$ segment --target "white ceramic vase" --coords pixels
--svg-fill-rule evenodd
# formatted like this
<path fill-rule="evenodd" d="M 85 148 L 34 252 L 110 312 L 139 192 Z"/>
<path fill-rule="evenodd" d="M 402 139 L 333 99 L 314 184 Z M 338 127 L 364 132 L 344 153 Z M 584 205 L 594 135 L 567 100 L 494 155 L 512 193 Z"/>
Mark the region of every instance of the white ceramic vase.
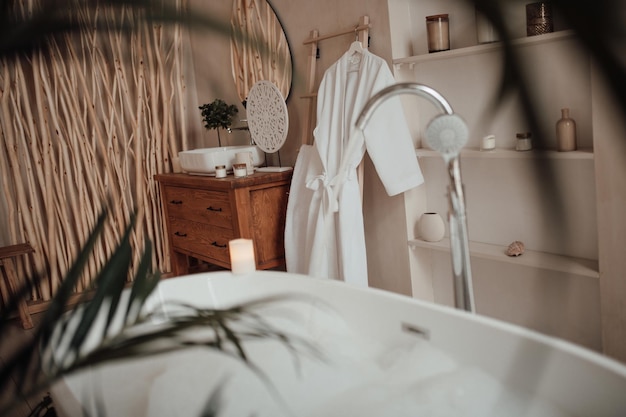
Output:
<path fill-rule="evenodd" d="M 418 221 L 418 230 L 419 236 L 422 240 L 430 242 L 437 242 L 444 238 L 445 232 L 445 224 L 443 218 L 437 213 L 431 212 L 427 212 L 422 215 Z"/>

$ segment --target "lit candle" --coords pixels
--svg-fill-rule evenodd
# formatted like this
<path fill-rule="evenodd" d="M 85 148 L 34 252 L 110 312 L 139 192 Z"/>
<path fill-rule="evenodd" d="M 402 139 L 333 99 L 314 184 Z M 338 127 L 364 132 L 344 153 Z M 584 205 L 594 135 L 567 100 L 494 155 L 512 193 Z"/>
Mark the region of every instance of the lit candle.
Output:
<path fill-rule="evenodd" d="M 233 164 L 233 172 L 235 177 L 237 178 L 246 177 L 247 175 L 247 171 L 246 164 L 244 163 L 237 163 Z"/>
<path fill-rule="evenodd" d="M 246 239 L 240 238 L 240 239 L 229 240 L 229 248 L 231 264 L 231 269 L 234 274 L 243 274 L 252 272 L 256 270 L 256 266 L 253 243 L 252 239 Z"/>

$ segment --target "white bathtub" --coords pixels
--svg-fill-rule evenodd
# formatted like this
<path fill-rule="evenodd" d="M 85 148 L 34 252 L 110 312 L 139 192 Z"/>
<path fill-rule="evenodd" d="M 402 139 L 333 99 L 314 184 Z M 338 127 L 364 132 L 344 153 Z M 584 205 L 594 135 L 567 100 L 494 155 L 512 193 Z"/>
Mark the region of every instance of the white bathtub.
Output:
<path fill-rule="evenodd" d="M 286 301 L 273 303 L 263 310 L 263 318 L 295 337 L 306 337 L 325 353 L 325 360 L 319 360 L 305 350 L 293 355 L 280 341 L 251 341 L 244 346 L 249 357 L 261 372 L 256 374 L 237 359 L 205 349 L 195 348 L 154 358 L 116 363 L 64 378 L 51 389 L 59 415 L 80 416 L 83 408 L 96 416 L 95 403 L 105 404 L 106 416 L 198 416 L 216 386 L 223 386 L 221 416 L 540 416 L 626 416 L 626 367 L 591 351 L 505 323 L 378 290 L 355 288 L 343 283 L 277 272 L 260 271 L 239 277 L 228 272 L 200 274 L 162 281 L 148 305 L 151 309 L 176 299 L 202 307 L 225 307 L 267 295 L 290 294 Z"/>

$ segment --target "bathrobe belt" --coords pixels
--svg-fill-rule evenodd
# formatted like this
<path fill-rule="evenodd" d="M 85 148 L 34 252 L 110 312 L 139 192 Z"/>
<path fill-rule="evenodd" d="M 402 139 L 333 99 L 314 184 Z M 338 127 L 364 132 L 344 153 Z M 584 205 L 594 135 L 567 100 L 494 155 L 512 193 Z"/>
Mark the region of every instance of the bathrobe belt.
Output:
<path fill-rule="evenodd" d="M 322 197 L 325 213 L 330 214 L 339 210 L 338 197 L 342 193 L 343 186 L 346 182 L 355 178 L 356 169 L 350 169 L 336 175 L 336 176 L 329 180 L 326 172 L 318 175 L 311 176 L 306 179 L 306 187 L 311 190 L 316 191 L 320 190 L 320 184 L 323 188 L 323 193 Z"/>

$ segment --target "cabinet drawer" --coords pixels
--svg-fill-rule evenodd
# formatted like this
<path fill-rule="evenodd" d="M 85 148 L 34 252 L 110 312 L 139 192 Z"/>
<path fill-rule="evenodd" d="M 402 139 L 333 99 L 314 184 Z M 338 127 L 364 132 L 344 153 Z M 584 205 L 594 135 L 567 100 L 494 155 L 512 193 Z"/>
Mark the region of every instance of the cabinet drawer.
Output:
<path fill-rule="evenodd" d="M 232 229 L 232 218 L 230 202 L 228 193 L 189 188 L 177 187 L 165 187 L 165 201 L 167 205 L 167 211 L 169 216 L 201 223 Z"/>
<path fill-rule="evenodd" d="M 228 242 L 235 237 L 232 230 L 222 228 L 177 218 L 169 217 L 169 224 L 173 248 L 192 253 L 202 255 L 202 258 L 208 257 L 229 264 L 230 260 L 228 246 Z"/>

